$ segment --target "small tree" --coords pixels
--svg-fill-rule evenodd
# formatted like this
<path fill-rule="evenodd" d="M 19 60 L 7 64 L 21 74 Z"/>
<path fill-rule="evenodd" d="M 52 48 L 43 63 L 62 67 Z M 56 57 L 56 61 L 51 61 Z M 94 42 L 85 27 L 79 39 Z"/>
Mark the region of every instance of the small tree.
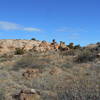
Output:
<path fill-rule="evenodd" d="M 15 53 L 15 55 L 23 55 L 25 52 L 26 51 L 22 48 L 16 48 Z"/>
<path fill-rule="evenodd" d="M 37 39 L 35 38 L 30 39 L 35 41 Z"/>
<path fill-rule="evenodd" d="M 74 49 L 74 43 L 71 43 L 67 46 L 71 49 Z"/>
<path fill-rule="evenodd" d="M 75 44 L 74 49 L 80 49 L 82 47 L 80 45 L 76 45 Z"/>
<path fill-rule="evenodd" d="M 83 49 L 78 56 L 76 60 L 77 62 L 84 63 L 91 61 L 94 61 L 96 59 L 96 55 L 94 51 L 93 53 L 90 49 Z"/>
<path fill-rule="evenodd" d="M 95 43 L 98 45 L 100 45 L 100 42 Z"/>

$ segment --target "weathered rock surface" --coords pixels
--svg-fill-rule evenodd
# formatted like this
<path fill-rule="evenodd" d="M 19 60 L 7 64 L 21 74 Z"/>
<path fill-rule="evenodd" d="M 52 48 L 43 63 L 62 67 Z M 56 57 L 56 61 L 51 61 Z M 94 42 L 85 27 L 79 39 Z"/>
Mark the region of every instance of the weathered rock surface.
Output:
<path fill-rule="evenodd" d="M 41 98 L 39 93 L 34 89 L 30 89 L 32 90 L 21 90 L 19 94 L 17 94 L 14 98 L 17 100 L 42 100 L 39 98 Z"/>
<path fill-rule="evenodd" d="M 16 48 L 23 48 L 23 46 L 25 50 L 29 50 L 33 48 L 34 46 L 38 46 L 41 42 L 40 41 L 28 40 L 12 39 L 4 39 L 0 40 L 0 54 L 8 53 L 9 52 L 15 51 Z"/>
<path fill-rule="evenodd" d="M 62 48 L 69 48 L 67 46 L 63 47 L 64 46 L 60 45 L 55 42 L 49 43 L 45 41 L 30 40 L 26 40 L 14 39 L 1 39 L 0 42 L 0 54 L 3 54 L 16 51 L 18 49 L 19 51 L 19 49 L 27 51 L 31 50 L 32 51 L 45 52 L 51 50 L 56 50 L 57 52 L 58 49 L 64 47 Z"/>

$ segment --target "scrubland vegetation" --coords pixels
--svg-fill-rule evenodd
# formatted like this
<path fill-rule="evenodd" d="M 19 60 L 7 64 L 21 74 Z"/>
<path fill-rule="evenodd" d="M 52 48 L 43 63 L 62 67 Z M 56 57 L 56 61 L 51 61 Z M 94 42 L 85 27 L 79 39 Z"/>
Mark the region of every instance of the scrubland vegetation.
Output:
<path fill-rule="evenodd" d="M 69 46 L 70 50 L 68 51 L 49 51 L 41 53 L 33 52 L 34 51 L 25 52 L 21 49 L 16 49 L 16 52 L 13 54 L 8 55 L 10 56 L 5 55 L 0 57 L 0 100 L 15 100 L 12 96 L 20 91 L 21 89 L 26 88 L 32 88 L 36 89 L 40 91 L 41 99 L 42 100 L 100 100 L 100 56 L 98 55 L 100 52 L 100 46 L 99 42 L 95 48 L 84 47 L 80 47 L 80 45 L 73 46 L 72 42 Z M 23 72 L 29 68 L 30 69 L 39 69 L 40 73 L 40 75 L 35 77 L 36 78 L 27 79 L 23 76 Z"/>

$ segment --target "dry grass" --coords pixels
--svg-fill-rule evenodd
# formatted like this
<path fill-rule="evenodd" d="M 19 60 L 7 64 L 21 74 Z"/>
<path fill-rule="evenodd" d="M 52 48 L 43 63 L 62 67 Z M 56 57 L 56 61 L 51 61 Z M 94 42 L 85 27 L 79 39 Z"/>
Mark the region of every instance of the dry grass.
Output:
<path fill-rule="evenodd" d="M 14 62 L 9 64 L 8 65 L 1 61 L 3 63 L 1 64 L 0 62 L 0 100 L 14 100 L 12 97 L 12 95 L 18 93 L 21 89 L 26 88 L 33 88 L 41 91 L 41 98 L 44 100 L 100 100 L 100 64 L 98 63 L 99 59 L 100 58 L 94 58 L 92 62 L 90 61 L 84 62 L 84 61 L 77 63 L 79 62 L 76 62 L 77 57 L 80 57 L 77 55 L 81 55 L 84 51 L 78 49 L 74 51 L 61 53 L 57 52 L 53 52 L 41 53 L 30 52 L 21 56 L 22 55 L 17 56 L 13 56 L 11 60 L 10 58 L 10 62 Z M 27 68 L 37 68 L 43 71 L 42 72 L 41 77 L 33 78 L 29 80 L 25 79 L 22 75 L 22 74 L 26 69 Z M 50 71 L 56 67 L 57 68 L 62 71 L 58 74 L 54 73 L 55 74 L 50 74 Z M 97 52 L 95 50 L 93 51 L 90 52 L 98 53 Z"/>

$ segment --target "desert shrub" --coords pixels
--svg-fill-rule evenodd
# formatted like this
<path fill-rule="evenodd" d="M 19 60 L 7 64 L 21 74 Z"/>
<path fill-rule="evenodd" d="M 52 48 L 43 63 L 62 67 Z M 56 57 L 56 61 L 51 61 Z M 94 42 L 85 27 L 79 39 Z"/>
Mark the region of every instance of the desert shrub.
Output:
<path fill-rule="evenodd" d="M 16 63 L 14 67 L 15 70 L 17 70 L 21 68 L 27 68 L 25 67 L 33 68 L 37 68 L 42 69 L 49 66 L 50 60 L 51 59 L 47 59 L 42 56 L 41 58 L 40 55 L 37 53 L 33 53 L 35 54 L 30 55 L 32 54 L 28 54 L 24 56 L 16 62 Z"/>
<path fill-rule="evenodd" d="M 68 51 L 66 51 L 65 55 L 75 56 L 80 54 L 81 52 L 81 48 L 79 49 L 72 49 Z"/>
<path fill-rule="evenodd" d="M 25 50 L 21 48 L 16 48 L 15 53 L 15 55 L 23 55 L 25 52 Z"/>
<path fill-rule="evenodd" d="M 100 42 L 95 43 L 98 45 L 100 45 Z"/>
<path fill-rule="evenodd" d="M 82 47 L 80 45 L 76 45 L 75 44 L 74 49 L 80 49 Z"/>
<path fill-rule="evenodd" d="M 98 52 L 99 54 L 100 50 L 100 46 L 99 46 L 95 48 L 94 47 L 94 51 Z"/>
<path fill-rule="evenodd" d="M 37 39 L 35 38 L 30 39 L 35 41 Z"/>
<path fill-rule="evenodd" d="M 8 54 L 10 53 L 6 54 L 0 55 L 0 62 L 11 61 L 13 57 L 13 54 Z"/>
<path fill-rule="evenodd" d="M 69 50 L 71 51 L 68 51 L 67 50 L 66 55 L 72 55 L 72 57 L 75 53 L 75 51 L 73 50 Z"/>
<path fill-rule="evenodd" d="M 6 58 L 3 54 L 1 57 L 0 55 L 0 62 L 3 62 L 7 61 L 7 56 Z"/>
<path fill-rule="evenodd" d="M 76 60 L 78 62 L 83 63 L 81 62 L 86 62 L 95 60 L 96 56 L 96 53 L 92 51 L 89 49 L 83 49 L 78 56 Z"/>
<path fill-rule="evenodd" d="M 71 49 L 74 49 L 74 43 L 71 43 L 67 46 Z"/>

